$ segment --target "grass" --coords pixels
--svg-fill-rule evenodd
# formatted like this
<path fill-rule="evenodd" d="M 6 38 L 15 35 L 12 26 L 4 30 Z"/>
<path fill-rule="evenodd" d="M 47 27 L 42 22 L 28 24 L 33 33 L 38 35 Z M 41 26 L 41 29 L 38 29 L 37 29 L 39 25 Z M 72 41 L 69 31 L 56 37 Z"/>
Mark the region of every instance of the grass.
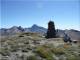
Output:
<path fill-rule="evenodd" d="M 0 55 L 5 56 L 9 56 L 11 52 L 12 53 L 16 52 L 21 51 L 23 55 L 26 54 L 31 51 L 34 55 L 26 56 L 27 58 L 28 56 L 28 60 L 39 60 L 36 58 L 40 57 L 41 59 L 48 60 L 57 60 L 55 58 L 57 57 L 62 60 L 64 60 L 64 57 L 66 57 L 66 59 L 65 60 L 79 60 L 80 58 L 80 43 L 79 45 L 75 44 L 72 43 L 72 45 L 68 44 L 65 44 L 62 39 L 63 38 L 58 38 L 46 39 L 42 37 L 37 34 L 31 33 L 22 33 L 22 34 L 14 36 L 14 37 L 5 38 L 0 41 L 1 42 Z M 44 43 L 45 41 L 48 43 L 40 44 L 40 45 L 35 43 L 35 42 L 39 42 L 42 41 L 42 39 Z"/>
<path fill-rule="evenodd" d="M 36 56 L 35 55 L 33 56 L 29 56 L 28 55 L 27 60 L 38 60 Z"/>
<path fill-rule="evenodd" d="M 66 57 L 66 60 L 79 60 L 80 59 L 79 55 L 80 56 L 78 53 L 79 53 L 80 53 L 78 49 L 77 51 L 77 46 L 76 48 L 71 46 L 72 45 L 67 45 L 69 46 L 65 45 L 67 46 L 65 49 L 64 45 L 61 47 L 55 47 L 54 45 L 50 44 L 49 45 L 47 44 L 39 46 L 37 48 L 37 54 L 46 59 L 47 60 L 55 60 L 55 57 L 53 57 L 54 55 L 59 57 L 58 58 L 62 55 Z M 76 51 L 77 53 L 75 53 Z M 63 58 L 62 57 L 62 59 L 63 59 Z"/>
<path fill-rule="evenodd" d="M 37 50 L 37 54 L 43 58 L 45 58 L 47 60 L 54 60 L 53 55 L 50 49 L 47 48 L 43 46 L 39 46 L 41 47 L 37 47 L 36 52 Z"/>
<path fill-rule="evenodd" d="M 67 56 L 67 60 L 79 60 L 80 58 L 79 57 L 74 55 L 68 54 Z"/>
<path fill-rule="evenodd" d="M 65 49 L 63 48 L 53 48 L 51 49 L 54 54 L 59 55 L 65 54 Z"/>
<path fill-rule="evenodd" d="M 4 56 L 9 56 L 10 55 L 10 51 L 6 48 L 1 48 L 0 50 L 0 54 Z"/>

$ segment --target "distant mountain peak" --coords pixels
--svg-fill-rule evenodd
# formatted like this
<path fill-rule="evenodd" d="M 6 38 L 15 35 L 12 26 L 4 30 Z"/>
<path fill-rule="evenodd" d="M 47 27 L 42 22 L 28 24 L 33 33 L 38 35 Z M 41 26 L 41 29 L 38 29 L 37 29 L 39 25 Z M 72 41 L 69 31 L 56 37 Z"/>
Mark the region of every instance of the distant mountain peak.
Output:
<path fill-rule="evenodd" d="M 39 27 L 38 25 L 34 24 L 32 27 L 32 28 Z"/>
<path fill-rule="evenodd" d="M 30 28 L 31 33 L 32 32 L 34 32 L 43 33 L 47 31 L 47 29 L 42 27 L 35 24 Z"/>
<path fill-rule="evenodd" d="M 17 26 L 12 26 L 14 27 L 10 27 L 13 28 L 17 28 Z"/>

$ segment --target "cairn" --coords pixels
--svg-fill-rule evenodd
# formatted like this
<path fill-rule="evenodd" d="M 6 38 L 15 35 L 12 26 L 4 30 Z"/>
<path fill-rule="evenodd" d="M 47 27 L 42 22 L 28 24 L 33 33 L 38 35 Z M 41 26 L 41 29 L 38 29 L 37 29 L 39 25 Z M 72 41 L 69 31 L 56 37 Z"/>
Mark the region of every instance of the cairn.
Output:
<path fill-rule="evenodd" d="M 55 38 L 56 37 L 56 33 L 55 26 L 53 21 L 49 21 L 48 25 L 48 29 L 46 34 L 46 38 Z"/>

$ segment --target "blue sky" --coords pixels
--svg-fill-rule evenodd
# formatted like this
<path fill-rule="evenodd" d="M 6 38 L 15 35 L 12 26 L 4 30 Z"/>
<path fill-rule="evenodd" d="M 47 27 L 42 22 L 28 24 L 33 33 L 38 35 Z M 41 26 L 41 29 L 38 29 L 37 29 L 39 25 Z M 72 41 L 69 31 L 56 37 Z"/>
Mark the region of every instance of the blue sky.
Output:
<path fill-rule="evenodd" d="M 80 23 L 79 19 L 80 21 L 79 14 L 80 14 L 79 9 L 80 7 L 79 4 L 80 6 L 79 2 L 80 4 L 79 0 L 4 0 L 0 1 L 1 3 L 1 7 L 0 5 L 1 11 L 0 9 L 1 13 L 0 11 L 1 15 L 1 20 L 0 18 L 1 23 L 0 27 L 3 28 L 1 27 L 5 28 L 4 27 L 8 28 L 14 26 L 30 27 L 34 24 L 36 24 L 40 26 L 45 27 L 47 28 L 47 24 L 49 20 L 50 22 L 50 19 L 55 22 L 55 24 L 56 28 L 61 29 L 73 29 L 80 30 Z"/>

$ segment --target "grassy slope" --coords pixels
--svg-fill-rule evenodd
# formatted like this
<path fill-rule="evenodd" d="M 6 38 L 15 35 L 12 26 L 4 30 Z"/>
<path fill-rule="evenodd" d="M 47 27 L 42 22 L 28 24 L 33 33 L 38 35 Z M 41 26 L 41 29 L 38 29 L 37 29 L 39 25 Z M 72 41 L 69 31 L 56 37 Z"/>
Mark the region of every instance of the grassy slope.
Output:
<path fill-rule="evenodd" d="M 44 60 L 42 59 L 47 60 L 78 60 L 80 59 L 79 55 L 80 57 L 80 46 L 77 42 L 77 44 L 72 43 L 72 45 L 65 43 L 64 43 L 62 38 L 58 38 L 46 39 L 41 35 L 36 33 L 19 33 L 21 34 L 17 34 L 13 36 L 5 37 L 7 38 L 2 38 L 0 42 L 1 44 L 0 51 L 0 55 L 1 59 L 0 60 Z"/>

